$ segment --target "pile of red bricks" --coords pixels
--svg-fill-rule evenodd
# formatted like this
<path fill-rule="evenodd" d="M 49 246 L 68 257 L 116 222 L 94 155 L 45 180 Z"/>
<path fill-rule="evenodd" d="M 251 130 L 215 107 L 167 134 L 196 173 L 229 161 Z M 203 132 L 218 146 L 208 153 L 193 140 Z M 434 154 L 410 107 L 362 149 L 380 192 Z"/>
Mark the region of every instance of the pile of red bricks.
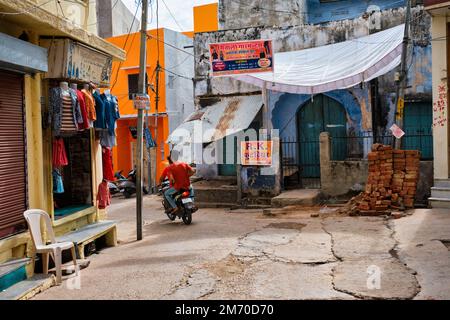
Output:
<path fill-rule="evenodd" d="M 420 153 L 419 151 L 394 150 L 389 146 L 378 144 L 373 144 L 372 151 L 368 154 L 369 168 L 369 174 L 365 192 L 363 194 L 358 206 L 359 211 L 363 214 L 376 213 L 389 213 L 391 209 L 396 209 L 413 208 L 419 175 Z"/>

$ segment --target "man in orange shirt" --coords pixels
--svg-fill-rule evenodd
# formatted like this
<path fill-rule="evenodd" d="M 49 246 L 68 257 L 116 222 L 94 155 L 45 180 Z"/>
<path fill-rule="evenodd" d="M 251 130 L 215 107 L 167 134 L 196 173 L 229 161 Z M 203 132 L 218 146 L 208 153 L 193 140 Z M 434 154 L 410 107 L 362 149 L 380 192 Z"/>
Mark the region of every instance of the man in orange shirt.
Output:
<path fill-rule="evenodd" d="M 167 200 L 173 209 L 170 213 L 176 213 L 178 210 L 178 208 L 173 197 L 178 192 L 190 191 L 192 197 L 193 195 L 193 191 L 190 184 L 190 177 L 196 172 L 193 168 L 186 163 L 180 162 L 175 162 L 168 166 L 169 180 L 171 184 L 171 187 L 165 191 L 165 196 Z M 173 161 L 168 156 L 169 163 Z"/>

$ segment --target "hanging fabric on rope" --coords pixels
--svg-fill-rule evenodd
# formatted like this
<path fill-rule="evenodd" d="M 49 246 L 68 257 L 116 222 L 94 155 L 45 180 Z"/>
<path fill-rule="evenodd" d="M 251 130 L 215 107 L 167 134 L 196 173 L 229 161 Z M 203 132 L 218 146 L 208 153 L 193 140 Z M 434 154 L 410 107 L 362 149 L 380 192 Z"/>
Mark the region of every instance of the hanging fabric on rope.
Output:
<path fill-rule="evenodd" d="M 148 128 L 144 128 L 144 135 L 146 143 L 147 148 L 150 148 L 158 146 L 152 137 L 150 130 Z"/>
<path fill-rule="evenodd" d="M 102 154 L 103 174 L 103 178 L 109 181 L 114 181 L 114 175 L 112 159 L 112 154 L 111 149 L 103 147 L 102 150 Z"/>
<path fill-rule="evenodd" d="M 64 141 L 62 138 L 55 138 L 53 141 L 52 166 L 55 168 L 68 165 L 68 160 L 65 148 Z"/>
<path fill-rule="evenodd" d="M 99 209 L 104 209 L 111 204 L 111 195 L 109 191 L 108 184 L 106 180 L 104 180 L 99 184 L 98 189 L 98 191 L 96 201 L 97 199 L 97 205 Z"/>

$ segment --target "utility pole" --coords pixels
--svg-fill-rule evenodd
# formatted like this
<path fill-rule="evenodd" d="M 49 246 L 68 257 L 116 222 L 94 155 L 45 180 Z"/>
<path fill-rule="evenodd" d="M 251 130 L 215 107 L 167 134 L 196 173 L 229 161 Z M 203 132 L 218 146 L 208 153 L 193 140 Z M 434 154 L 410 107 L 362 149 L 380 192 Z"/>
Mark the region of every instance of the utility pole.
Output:
<path fill-rule="evenodd" d="M 407 0 L 406 16 L 404 36 L 403 41 L 403 47 L 401 59 L 401 70 L 397 85 L 396 100 L 396 106 L 397 110 L 396 115 L 396 123 L 398 127 L 403 128 L 404 105 L 405 105 L 404 98 L 405 94 L 405 90 L 407 83 L 407 72 L 408 72 L 406 64 L 407 54 L 409 42 L 410 40 L 409 33 L 411 17 L 411 0 Z M 395 149 L 401 149 L 401 138 L 395 140 Z"/>
<path fill-rule="evenodd" d="M 136 206 L 137 228 L 137 241 L 142 240 L 142 204 L 143 200 L 142 189 L 143 182 L 142 184 L 143 150 L 143 126 L 144 110 L 140 107 L 138 110 L 137 137 L 137 152 L 136 158 L 137 162 L 136 167 Z M 141 36 L 140 39 L 140 54 L 139 77 L 138 84 L 139 88 L 139 92 L 143 95 L 147 94 L 146 76 L 147 30 L 148 8 L 148 0 L 142 0 Z"/>
<path fill-rule="evenodd" d="M 157 60 L 156 73 L 156 86 L 155 107 L 155 133 L 156 153 L 154 166 L 154 170 L 155 174 L 154 175 L 156 180 L 157 170 L 157 159 L 158 159 L 161 146 L 157 143 L 158 139 L 158 135 L 159 109 L 159 99 L 160 101 L 159 92 L 159 77 L 160 67 L 159 60 Z M 157 32 L 159 33 L 159 28 Z M 157 45 L 159 46 L 159 42 Z"/>

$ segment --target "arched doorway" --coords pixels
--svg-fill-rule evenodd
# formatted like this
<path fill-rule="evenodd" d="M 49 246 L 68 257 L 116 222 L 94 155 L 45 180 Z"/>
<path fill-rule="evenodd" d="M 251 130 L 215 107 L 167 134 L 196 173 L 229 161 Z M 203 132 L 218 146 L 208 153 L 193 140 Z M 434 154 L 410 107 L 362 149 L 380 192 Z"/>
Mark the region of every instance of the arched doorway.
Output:
<path fill-rule="evenodd" d="M 345 138 L 347 133 L 347 117 L 345 109 L 339 102 L 327 96 L 321 94 L 316 96 L 301 107 L 297 113 L 297 132 L 299 144 L 298 151 L 299 162 L 301 167 L 301 176 L 305 186 L 309 184 L 304 182 L 309 179 L 316 180 L 320 179 L 320 164 L 319 137 L 321 132 L 329 132 L 331 136 L 335 138 L 332 144 L 332 154 L 334 160 L 345 160 L 347 152 L 347 142 Z"/>

